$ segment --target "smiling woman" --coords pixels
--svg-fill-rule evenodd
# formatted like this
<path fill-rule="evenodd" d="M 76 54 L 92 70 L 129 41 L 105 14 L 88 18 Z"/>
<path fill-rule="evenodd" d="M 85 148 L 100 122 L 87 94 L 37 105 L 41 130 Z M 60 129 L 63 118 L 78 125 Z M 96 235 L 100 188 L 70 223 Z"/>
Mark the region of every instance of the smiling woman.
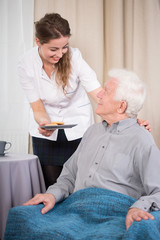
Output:
<path fill-rule="evenodd" d="M 90 125 L 92 125 L 94 121 L 93 112 L 87 93 L 96 101 L 97 98 L 96 94 L 101 88 L 95 73 L 84 60 L 80 52 L 77 48 L 73 48 L 69 46 L 69 37 L 71 36 L 69 24 L 67 20 L 62 18 L 59 14 L 55 13 L 47 14 L 35 24 L 35 34 L 37 46 L 33 48 L 29 51 L 20 59 L 18 67 L 18 73 L 20 81 L 31 107 L 30 116 L 30 127 L 29 131 L 32 138 L 33 148 L 33 152 L 39 157 L 45 179 L 46 187 L 54 183 L 61 172 L 64 163 L 71 156 L 78 146 L 84 133 Z M 57 129 L 50 130 L 41 127 L 52 122 L 62 122 L 66 125 L 75 126 L 72 128 Z"/>
<path fill-rule="evenodd" d="M 67 53 L 69 45 L 68 47 L 68 45 L 69 37 L 62 37 L 64 36 L 60 37 L 61 38 L 50 40 L 48 43 L 42 44 L 38 38 L 36 38 L 36 42 L 38 47 L 39 54 L 43 62 L 43 67 L 47 74 L 50 79 L 51 75 L 52 72 L 55 68 L 55 64 L 59 62 L 59 61 L 63 56 L 63 55 Z M 61 83 L 64 85 L 65 88 L 65 81 Z M 59 81 L 61 81 L 61 78 L 59 78 Z M 67 75 L 66 78 L 67 80 Z M 61 75 L 61 72 L 60 73 Z"/>
<path fill-rule="evenodd" d="M 63 56 L 68 50 L 68 37 L 62 37 L 57 40 L 59 41 L 55 40 L 50 40 L 49 43 L 45 44 L 41 44 L 38 38 L 36 38 L 36 42 L 39 48 L 39 54 L 41 58 L 42 58 L 44 63 L 51 64 L 56 64 Z"/>

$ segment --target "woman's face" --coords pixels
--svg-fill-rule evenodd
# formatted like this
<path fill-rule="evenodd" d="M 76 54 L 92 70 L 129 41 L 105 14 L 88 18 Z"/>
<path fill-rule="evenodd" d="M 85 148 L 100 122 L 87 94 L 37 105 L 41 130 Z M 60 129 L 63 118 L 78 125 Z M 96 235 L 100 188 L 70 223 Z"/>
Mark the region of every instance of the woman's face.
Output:
<path fill-rule="evenodd" d="M 54 39 L 51 40 L 47 43 L 41 44 L 38 38 L 36 38 L 36 42 L 39 48 L 39 53 L 42 60 L 44 62 L 52 65 L 57 63 L 63 56 L 68 50 L 69 45 L 68 40 L 69 42 L 69 37 L 60 37 L 62 38 Z"/>

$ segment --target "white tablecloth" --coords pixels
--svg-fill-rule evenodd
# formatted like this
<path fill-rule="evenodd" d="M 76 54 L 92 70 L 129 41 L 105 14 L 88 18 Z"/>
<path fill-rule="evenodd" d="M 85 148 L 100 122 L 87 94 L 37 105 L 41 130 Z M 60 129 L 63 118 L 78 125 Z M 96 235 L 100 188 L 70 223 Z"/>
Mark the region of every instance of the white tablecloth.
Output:
<path fill-rule="evenodd" d="M 8 214 L 8 210 L 12 207 L 20 205 L 28 200 L 38 193 L 44 193 L 46 190 L 43 176 L 39 160 L 37 156 L 29 154 L 7 154 L 0 158 L 0 239 L 2 240 L 4 234 L 6 222 Z"/>

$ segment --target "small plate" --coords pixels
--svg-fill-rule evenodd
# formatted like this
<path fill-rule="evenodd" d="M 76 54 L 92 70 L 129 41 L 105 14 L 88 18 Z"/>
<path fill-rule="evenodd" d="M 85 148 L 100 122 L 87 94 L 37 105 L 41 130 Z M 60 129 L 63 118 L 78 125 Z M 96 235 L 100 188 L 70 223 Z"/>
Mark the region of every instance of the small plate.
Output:
<path fill-rule="evenodd" d="M 49 125 L 41 126 L 41 128 L 49 130 L 58 129 L 71 128 L 77 125 L 78 124 L 65 124 L 63 125 Z"/>

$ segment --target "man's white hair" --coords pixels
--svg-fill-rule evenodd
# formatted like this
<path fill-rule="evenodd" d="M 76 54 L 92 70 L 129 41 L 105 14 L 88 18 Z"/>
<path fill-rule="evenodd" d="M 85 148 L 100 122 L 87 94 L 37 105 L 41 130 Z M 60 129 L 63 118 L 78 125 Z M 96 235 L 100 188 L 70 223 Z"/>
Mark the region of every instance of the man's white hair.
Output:
<path fill-rule="evenodd" d="M 115 95 L 115 100 L 121 101 L 122 100 L 126 101 L 127 105 L 126 113 L 129 117 L 134 118 L 132 117 L 137 117 L 137 115 L 140 110 L 143 106 L 146 95 L 146 89 L 145 85 L 138 77 L 135 73 L 124 69 L 111 69 L 108 74 L 110 78 L 117 80 L 118 86 Z"/>

